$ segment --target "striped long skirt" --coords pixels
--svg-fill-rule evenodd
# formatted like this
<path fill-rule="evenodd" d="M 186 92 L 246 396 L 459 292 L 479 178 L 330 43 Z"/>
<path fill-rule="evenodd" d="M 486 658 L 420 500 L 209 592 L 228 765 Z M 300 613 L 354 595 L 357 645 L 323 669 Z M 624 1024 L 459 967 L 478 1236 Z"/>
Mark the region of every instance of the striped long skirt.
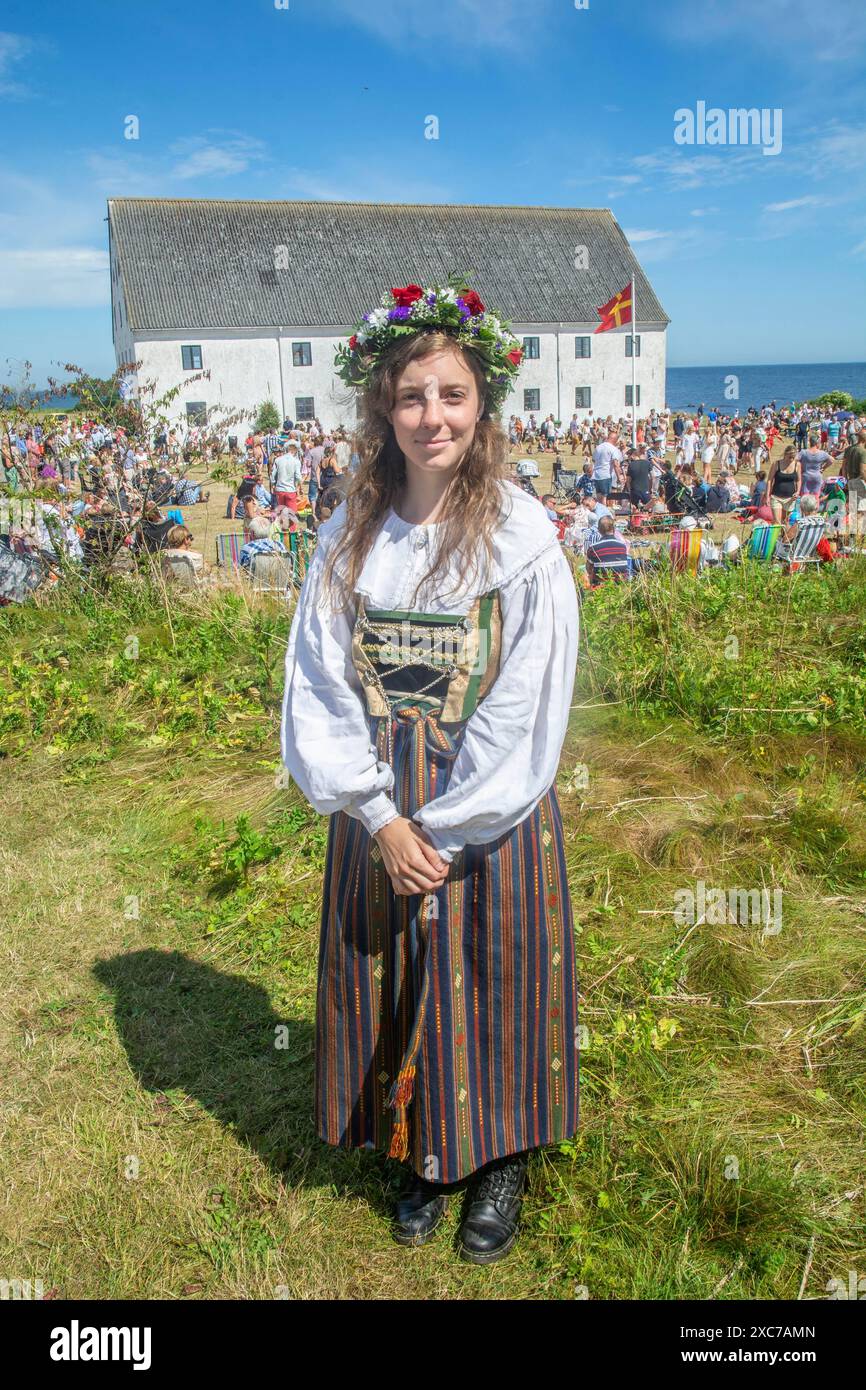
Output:
<path fill-rule="evenodd" d="M 334 1145 L 386 1150 L 389 1156 L 408 1160 L 419 1175 L 439 1184 L 457 1182 L 493 1160 L 573 1136 L 578 1126 L 577 983 L 572 913 L 566 874 L 561 814 L 553 787 L 524 821 L 491 844 L 467 845 L 452 863 L 447 881 L 434 894 L 395 895 L 378 846 L 357 819 L 341 811 L 330 817 L 322 908 L 316 1015 L 315 1120 L 318 1137 Z M 445 791 L 465 725 L 440 726 L 434 712 L 409 704 L 391 714 L 391 736 L 397 810 L 406 816 Z M 386 755 L 386 719 L 370 720 L 380 759 Z"/>

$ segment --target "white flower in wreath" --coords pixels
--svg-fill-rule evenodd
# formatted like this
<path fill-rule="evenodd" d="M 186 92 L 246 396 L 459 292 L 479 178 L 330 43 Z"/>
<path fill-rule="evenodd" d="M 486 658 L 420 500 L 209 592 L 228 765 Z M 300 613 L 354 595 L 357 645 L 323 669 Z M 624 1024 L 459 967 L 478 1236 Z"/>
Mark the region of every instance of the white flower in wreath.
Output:
<path fill-rule="evenodd" d="M 375 329 L 381 329 L 388 321 L 388 310 L 385 306 L 371 311 L 368 321 L 371 326 Z"/>
<path fill-rule="evenodd" d="M 457 293 L 449 287 L 441 291 L 439 295 L 440 299 L 445 300 L 451 303 L 456 303 L 457 297 Z"/>
<path fill-rule="evenodd" d="M 366 342 L 370 336 L 367 330 L 363 328 L 359 328 L 355 335 L 356 339 L 359 344 L 362 344 Z"/>

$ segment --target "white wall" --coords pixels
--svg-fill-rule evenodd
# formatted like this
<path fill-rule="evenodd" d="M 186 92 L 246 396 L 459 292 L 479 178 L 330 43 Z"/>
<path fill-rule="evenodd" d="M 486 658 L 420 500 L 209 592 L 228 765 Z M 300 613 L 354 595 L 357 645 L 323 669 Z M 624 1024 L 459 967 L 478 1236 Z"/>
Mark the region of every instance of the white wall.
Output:
<path fill-rule="evenodd" d="M 230 414 L 240 413 L 243 418 L 227 430 L 239 434 L 251 425 L 263 400 L 273 400 L 282 417 L 296 418 L 296 398 L 313 396 L 315 413 L 328 426 L 354 417 L 340 399 L 346 389 L 332 371 L 335 348 L 349 335 L 334 336 L 332 329 L 198 330 L 136 334 L 132 353 L 139 364 L 138 379 L 139 388 L 152 381 L 155 385 L 150 401 L 160 398 L 176 385 L 182 388 L 165 413 L 184 422 L 187 403 L 204 402 L 209 409 L 219 407 L 213 421 L 218 429 Z M 312 366 L 293 367 L 292 343 L 311 343 Z M 183 369 L 182 347 L 201 347 L 202 372 Z"/>
<path fill-rule="evenodd" d="M 538 388 L 541 396 L 536 418 L 545 418 L 551 413 L 566 424 L 575 412 L 575 387 L 591 387 L 591 409 L 595 417 L 624 417 L 632 409 L 626 406 L 625 387 L 632 385 L 632 359 L 625 356 L 625 337 L 631 333 L 631 327 L 595 334 L 596 324 L 548 325 L 512 324 L 512 330 L 519 339 L 528 336 L 539 337 L 539 359 L 524 359 L 520 375 L 503 408 L 504 418 L 516 413 L 525 417 L 529 412 L 524 406 L 524 388 Z M 666 328 L 639 325 L 640 355 L 636 360 L 636 383 L 640 388 L 639 416 L 645 416 L 652 408 L 661 409 L 665 403 Z M 575 358 L 575 336 L 589 337 L 591 357 L 587 359 Z M 589 409 L 577 409 L 578 418 L 588 417 Z M 557 346 L 559 355 L 557 372 Z"/>
<path fill-rule="evenodd" d="M 209 407 L 222 407 L 214 422 L 217 428 L 230 412 L 241 412 L 243 417 L 228 432 L 241 434 L 251 424 L 263 399 L 273 400 L 282 417 L 297 418 L 296 399 L 313 396 L 315 413 L 326 427 L 354 421 L 354 407 L 350 393 L 333 371 L 334 352 L 350 333 L 326 327 L 144 333 L 129 334 L 128 326 L 114 329 L 117 361 L 139 361 L 138 383 L 156 382 L 156 399 L 178 384 L 182 388 L 167 413 L 184 422 L 187 402 L 203 402 Z M 525 414 L 523 390 L 534 386 L 540 390 L 539 419 L 552 413 L 566 424 L 575 412 L 575 386 L 590 386 L 593 415 L 624 417 L 630 412 L 625 403 L 625 386 L 632 382 L 632 360 L 625 357 L 625 329 L 595 335 L 595 325 L 513 325 L 515 335 L 539 337 L 540 358 L 524 360 L 516 386 L 504 403 L 502 415 Z M 636 363 L 636 380 L 641 389 L 639 416 L 665 404 L 665 329 L 640 326 L 641 354 Z M 211 372 L 209 380 L 182 368 L 182 344 L 201 347 L 202 370 Z M 310 342 L 312 366 L 293 367 L 292 343 Z M 590 336 L 591 358 L 575 359 L 574 337 Z M 577 410 L 582 419 L 589 411 Z"/>

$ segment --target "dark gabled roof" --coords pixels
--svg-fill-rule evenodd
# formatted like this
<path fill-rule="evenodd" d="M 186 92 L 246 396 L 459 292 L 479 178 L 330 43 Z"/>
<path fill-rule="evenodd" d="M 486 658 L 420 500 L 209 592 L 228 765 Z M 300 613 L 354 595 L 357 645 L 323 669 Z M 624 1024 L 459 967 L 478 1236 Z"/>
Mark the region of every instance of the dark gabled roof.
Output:
<path fill-rule="evenodd" d="M 596 323 L 596 309 L 636 276 L 638 322 L 669 322 L 613 214 L 607 209 L 230 200 L 120 199 L 109 200 L 110 236 L 117 253 L 129 324 L 133 331 L 208 328 L 354 326 L 391 285 L 444 282 L 453 271 L 466 272 L 485 303 L 517 323 Z M 287 247 L 288 269 L 275 269 L 275 248 Z M 588 268 L 574 268 L 578 247 L 587 247 Z"/>

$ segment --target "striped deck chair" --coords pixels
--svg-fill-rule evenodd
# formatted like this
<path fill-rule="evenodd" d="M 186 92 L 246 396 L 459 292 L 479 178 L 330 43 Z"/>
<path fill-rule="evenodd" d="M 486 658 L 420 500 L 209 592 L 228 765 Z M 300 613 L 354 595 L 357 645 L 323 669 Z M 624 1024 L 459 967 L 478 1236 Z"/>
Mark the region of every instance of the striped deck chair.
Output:
<path fill-rule="evenodd" d="M 816 547 L 825 533 L 826 521 L 824 516 L 814 514 L 800 522 L 792 544 L 780 547 L 781 553 L 777 557 L 781 563 L 785 564 L 789 572 L 793 572 L 806 564 L 821 564 L 821 557 L 815 554 Z"/>
<path fill-rule="evenodd" d="M 697 574 L 699 565 L 703 531 L 699 528 L 683 529 L 678 527 L 673 529 L 670 534 L 670 553 L 671 567 L 675 571 Z"/>
<path fill-rule="evenodd" d="M 222 533 L 217 535 L 215 539 L 217 564 L 221 567 L 226 567 L 236 569 L 240 568 L 240 551 L 243 544 L 243 536 L 239 533 Z"/>
<path fill-rule="evenodd" d="M 778 540 L 781 534 L 782 528 L 781 524 L 771 524 L 758 522 L 754 527 L 750 535 L 746 554 L 746 558 L 758 561 L 772 560 Z"/>
<path fill-rule="evenodd" d="M 312 557 L 317 538 L 314 532 L 300 530 L 289 534 L 288 538 L 284 537 L 284 541 L 288 539 L 290 551 L 293 558 L 298 582 L 303 582 L 307 568 Z"/>

